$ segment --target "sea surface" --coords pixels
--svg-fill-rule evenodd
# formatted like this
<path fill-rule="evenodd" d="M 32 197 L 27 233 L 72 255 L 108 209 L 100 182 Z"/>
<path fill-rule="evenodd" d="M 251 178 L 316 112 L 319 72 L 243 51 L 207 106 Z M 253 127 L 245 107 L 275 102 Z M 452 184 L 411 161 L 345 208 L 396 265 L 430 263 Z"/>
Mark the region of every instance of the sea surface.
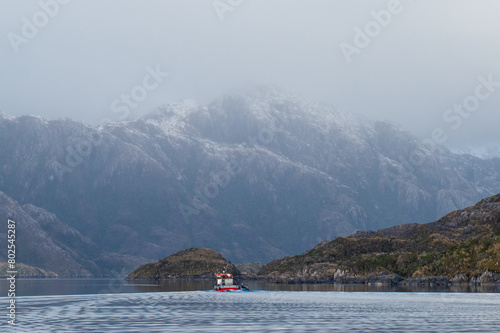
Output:
<path fill-rule="evenodd" d="M 266 284 L 255 281 L 249 284 L 252 291 L 216 292 L 209 290 L 211 281 L 178 281 L 163 285 L 147 282 L 142 283 L 117 280 L 57 280 L 33 281 L 30 285 L 34 288 L 45 288 L 44 292 L 24 287 L 25 296 L 16 296 L 16 313 L 17 325 L 14 329 L 7 324 L 7 297 L 0 297 L 0 304 L 5 314 L 0 322 L 0 332 L 500 332 L 500 293 L 489 292 L 425 291 L 414 292 L 394 291 L 365 291 L 348 286 L 353 291 L 338 291 L 346 288 L 330 285 L 305 285 L 293 286 Z M 46 295 L 58 282 L 62 293 L 51 295 Z M 195 285 L 206 290 L 171 291 L 177 288 L 195 289 Z M 30 280 L 17 281 L 19 286 Z M 5 284 L 1 283 L 0 289 L 3 294 Z M 263 290 L 275 286 L 274 290 Z M 170 291 L 160 290 L 170 287 Z"/>

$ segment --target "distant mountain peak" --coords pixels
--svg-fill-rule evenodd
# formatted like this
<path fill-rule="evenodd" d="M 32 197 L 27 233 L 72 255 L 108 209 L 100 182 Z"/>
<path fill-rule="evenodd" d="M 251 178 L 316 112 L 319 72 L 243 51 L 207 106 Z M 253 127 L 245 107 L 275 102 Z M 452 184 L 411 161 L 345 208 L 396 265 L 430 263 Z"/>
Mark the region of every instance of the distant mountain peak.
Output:
<path fill-rule="evenodd" d="M 65 119 L 46 122 L 31 116 L 3 119 L 0 124 L 0 189 L 22 205 L 30 203 L 54 213 L 60 221 L 77 231 L 82 251 L 88 254 L 86 238 L 96 246 L 100 264 L 114 262 L 126 263 L 155 259 L 188 247 L 211 247 L 234 261 L 268 260 L 302 251 L 321 241 L 352 233 L 359 229 L 382 228 L 405 222 L 425 222 L 499 191 L 500 183 L 497 160 L 485 161 L 466 155 L 455 155 L 440 149 L 428 150 L 421 165 L 412 164 L 412 153 L 426 149 L 416 137 L 391 124 L 373 121 L 304 99 L 274 87 L 265 86 L 247 94 L 231 93 L 206 106 L 187 99 L 164 106 L 154 114 L 136 120 L 110 124 L 97 130 L 83 123 Z M 53 221 L 52 215 L 32 213 L 41 221 Z M 68 229 L 60 237 L 67 240 L 73 233 Z M 94 275 L 102 272 L 94 267 L 86 266 Z M 45 228 L 61 224 L 48 223 Z"/>
<path fill-rule="evenodd" d="M 6 113 L 2 111 L 0 111 L 0 119 L 4 119 L 11 120 L 15 117 L 13 117 Z"/>
<path fill-rule="evenodd" d="M 175 115 L 179 117 L 185 117 L 192 113 L 197 111 L 200 107 L 197 101 L 190 99 L 182 99 L 177 102 L 169 104 L 166 104 L 158 108 L 158 111 L 152 115 Z"/>
<path fill-rule="evenodd" d="M 450 150 L 457 154 L 467 154 L 483 159 L 488 160 L 486 159 L 500 158 L 500 144 L 492 144 L 492 145 L 476 147 L 472 146 L 468 146 L 459 148 L 454 148 Z"/>

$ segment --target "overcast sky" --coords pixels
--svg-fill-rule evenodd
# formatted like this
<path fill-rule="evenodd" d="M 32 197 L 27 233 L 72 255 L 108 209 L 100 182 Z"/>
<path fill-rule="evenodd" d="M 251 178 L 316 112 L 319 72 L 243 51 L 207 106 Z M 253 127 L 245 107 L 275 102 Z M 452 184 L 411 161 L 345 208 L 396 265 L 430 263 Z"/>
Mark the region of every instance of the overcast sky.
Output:
<path fill-rule="evenodd" d="M 52 119 L 68 117 L 95 124 L 104 118 L 116 119 L 118 114 L 112 111 L 125 105 L 120 96 L 134 92 L 136 100 L 129 101 L 131 115 L 144 114 L 161 105 L 187 98 L 206 104 L 235 87 L 247 84 L 269 83 L 297 93 L 310 100 L 330 104 L 341 110 L 363 114 L 373 119 L 394 121 L 423 138 L 429 138 L 434 128 L 442 128 L 449 137 L 445 144 L 449 146 L 499 144 L 500 134 L 500 81 L 500 0 L 395 1 L 275 0 L 111 0 L 75 0 L 54 7 L 54 0 L 0 0 L 0 110 L 11 115 L 33 114 Z M 455 103 L 462 108 L 462 113 L 452 109 Z M 160 71 L 155 80 L 150 71 Z"/>

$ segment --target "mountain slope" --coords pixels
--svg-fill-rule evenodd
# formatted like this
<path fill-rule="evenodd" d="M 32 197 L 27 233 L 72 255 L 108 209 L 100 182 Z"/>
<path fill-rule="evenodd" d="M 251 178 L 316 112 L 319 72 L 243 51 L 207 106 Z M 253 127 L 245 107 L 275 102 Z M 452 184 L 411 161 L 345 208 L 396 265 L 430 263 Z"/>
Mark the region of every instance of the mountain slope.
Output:
<path fill-rule="evenodd" d="M 456 155 L 441 147 L 431 151 L 410 134 L 389 123 L 373 122 L 305 101 L 275 89 L 260 88 L 244 95 L 229 95 L 206 106 L 187 101 L 165 106 L 157 113 L 138 120 L 95 128 L 70 120 L 49 121 L 29 116 L 14 118 L 0 115 L 0 182 L 0 189 L 21 204 L 32 204 L 56 214 L 59 219 L 93 242 L 100 252 L 152 261 L 179 250 L 195 246 L 212 248 L 234 262 L 268 261 L 285 255 L 304 251 L 320 241 L 352 233 L 360 229 L 374 229 L 414 221 L 430 221 L 457 208 L 463 208 L 500 189 L 499 159 L 484 161 L 469 155 Z M 426 157 L 419 167 L 406 162 L 413 151 L 426 151 Z"/>
<path fill-rule="evenodd" d="M 182 251 L 180 251 L 154 263 L 150 263 L 140 266 L 127 276 L 128 279 L 158 279 L 178 277 L 194 277 L 213 278 L 216 272 L 220 272 L 226 268 L 228 273 L 238 276 L 240 273 L 236 267 L 215 251 L 207 248 L 192 248 Z"/>
<path fill-rule="evenodd" d="M 71 239 L 78 243 L 91 247 L 91 242 L 76 231 L 65 226 L 51 214 L 41 209 L 31 205 L 23 207 L 0 191 L 0 217 L 4 220 L 2 234 L 0 238 L 0 246 L 7 249 L 7 219 L 15 220 L 16 250 L 16 263 L 36 266 L 54 272 L 63 276 L 71 276 L 76 277 L 92 275 L 86 267 L 85 263 L 78 262 L 82 259 L 78 250 L 78 244 L 71 248 L 51 237 L 50 231 L 53 227 L 62 229 L 57 231 L 58 234 L 65 233 L 70 234 Z M 7 257 L 4 250 L 0 256 L 0 261 L 7 262 Z M 43 218 L 35 219 L 29 213 L 43 215 Z"/>
<path fill-rule="evenodd" d="M 0 191 L 0 218 L 5 222 L 4 227 L 0 234 L 0 246 L 7 248 L 7 219 L 15 220 L 16 230 L 16 237 L 15 241 L 16 251 L 16 262 L 19 267 L 19 274 L 24 274 L 28 276 L 45 275 L 50 276 L 56 274 L 60 277 L 84 277 L 109 275 L 120 270 L 125 267 L 129 269 L 145 262 L 145 258 L 139 258 L 112 253 L 107 253 L 98 248 L 91 240 L 59 220 L 56 215 L 31 204 L 21 205 Z M 1 252 L 5 255 L 0 254 L 0 262 L 7 262 L 6 252 Z"/>
<path fill-rule="evenodd" d="M 329 242 L 323 242 L 304 254 L 276 260 L 262 267 L 259 274 L 275 280 L 305 281 L 310 280 L 322 280 L 342 282 L 358 280 L 384 272 L 384 274 L 397 274 L 403 278 L 411 278 L 431 276 L 445 276 L 450 279 L 454 278 L 466 281 L 489 271 L 485 276 L 496 276 L 500 283 L 500 194 L 482 200 L 474 206 L 450 213 L 436 222 L 421 224 L 406 224 L 376 231 L 360 231 L 346 238 L 338 238 Z"/>

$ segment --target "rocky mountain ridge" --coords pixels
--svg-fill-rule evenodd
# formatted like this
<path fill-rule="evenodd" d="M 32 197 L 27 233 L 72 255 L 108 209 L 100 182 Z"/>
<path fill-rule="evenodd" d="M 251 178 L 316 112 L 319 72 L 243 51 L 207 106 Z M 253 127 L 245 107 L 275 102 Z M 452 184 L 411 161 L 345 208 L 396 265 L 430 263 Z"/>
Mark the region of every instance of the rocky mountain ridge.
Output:
<path fill-rule="evenodd" d="M 229 95 L 204 106 L 188 100 L 165 106 L 155 114 L 133 121 L 109 124 L 96 128 L 68 119 L 49 121 L 33 116 L 11 117 L 0 114 L 0 189 L 20 206 L 33 205 L 53 214 L 64 224 L 96 246 L 81 241 L 82 251 L 96 266 L 85 268 L 90 274 L 100 275 L 103 263 L 117 262 L 108 269 L 121 270 L 126 262 L 145 263 L 192 246 L 213 248 L 234 262 L 260 261 L 265 262 L 308 249 L 321 241 L 351 234 L 357 230 L 387 227 L 405 222 L 430 221 L 455 209 L 465 207 L 500 190 L 500 159 L 482 160 L 469 155 L 457 155 L 440 146 L 431 150 L 412 135 L 387 122 L 374 122 L 321 105 L 311 103 L 273 88 L 264 87 L 250 93 Z M 410 163 L 410 157 L 415 151 L 425 152 L 425 159 L 418 167 Z"/>
<path fill-rule="evenodd" d="M 117 270 L 122 267 L 131 269 L 144 262 L 145 258 L 128 257 L 102 251 L 93 242 L 78 231 L 62 222 L 52 213 L 30 204 L 21 205 L 4 193 L 0 191 L 0 214 L 2 218 L 15 220 L 16 226 L 16 256 L 16 260 L 19 276 L 44 277 L 85 277 L 109 275 L 113 269 Z M 0 246 L 7 249 L 7 222 L 0 233 Z M 7 262 L 6 252 L 1 252 L 0 257 L 0 264 Z"/>
<path fill-rule="evenodd" d="M 155 263 L 150 263 L 140 266 L 127 276 L 127 279 L 150 279 L 187 278 L 209 278 L 213 279 L 216 272 L 220 272 L 224 269 L 235 276 L 239 276 L 240 273 L 236 266 L 224 258 L 214 250 L 206 248 L 191 248 L 186 250 L 175 253 Z"/>
<path fill-rule="evenodd" d="M 346 238 L 340 237 L 328 242 L 323 242 L 304 254 L 276 260 L 262 267 L 258 274 L 276 282 L 292 283 L 311 282 L 360 283 L 398 284 L 396 283 L 445 285 L 452 283 L 500 283 L 500 194 L 482 200 L 472 207 L 453 212 L 435 222 L 423 224 L 406 224 L 376 231 L 359 231 Z"/>

